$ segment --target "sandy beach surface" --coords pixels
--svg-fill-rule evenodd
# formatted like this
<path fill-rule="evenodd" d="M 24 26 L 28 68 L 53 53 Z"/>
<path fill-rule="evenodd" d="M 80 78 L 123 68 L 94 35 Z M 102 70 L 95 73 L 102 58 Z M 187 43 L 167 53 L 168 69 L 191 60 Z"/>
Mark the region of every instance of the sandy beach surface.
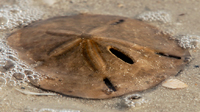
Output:
<path fill-rule="evenodd" d="M 200 111 L 200 53 L 199 46 L 200 38 L 200 1 L 198 0 L 0 0 L 0 57 L 0 111 L 3 112 L 131 112 L 135 111 L 140 112 L 196 112 Z M 191 61 L 182 72 L 177 75 L 169 78 L 177 79 L 188 85 L 188 88 L 174 90 L 165 88 L 160 85 L 142 92 L 136 93 L 136 95 L 140 95 L 140 99 L 133 99 L 130 106 L 125 99 L 130 96 L 130 95 L 104 100 L 91 100 L 67 97 L 58 94 L 54 95 L 41 96 L 24 94 L 16 90 L 17 89 L 39 93 L 50 93 L 34 87 L 24 80 L 19 81 L 12 75 L 16 72 L 28 71 L 31 72 L 26 65 L 22 65 L 23 62 L 17 59 L 13 59 L 16 54 L 6 46 L 6 37 L 11 33 L 23 26 L 30 24 L 34 21 L 41 20 L 57 16 L 66 16 L 80 14 L 80 13 L 93 14 L 102 14 L 123 16 L 135 19 L 140 19 L 145 22 L 157 27 L 167 33 L 170 33 L 175 39 L 179 39 L 181 47 L 189 48 L 192 57 Z M 11 56 L 14 61 L 16 66 L 11 67 L 11 69 L 3 69 L 3 66 L 8 66 Z"/>

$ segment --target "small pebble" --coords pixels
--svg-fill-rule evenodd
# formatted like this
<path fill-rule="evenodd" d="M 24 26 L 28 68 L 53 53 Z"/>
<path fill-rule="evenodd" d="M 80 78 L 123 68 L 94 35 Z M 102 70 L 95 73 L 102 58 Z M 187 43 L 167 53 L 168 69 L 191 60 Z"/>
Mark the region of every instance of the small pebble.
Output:
<path fill-rule="evenodd" d="M 21 87 L 21 89 L 25 89 L 25 87 Z"/>
<path fill-rule="evenodd" d="M 162 83 L 162 86 L 167 88 L 174 89 L 179 89 L 188 87 L 188 85 L 181 81 L 177 79 L 169 79 L 165 81 Z"/>
<path fill-rule="evenodd" d="M 198 68 L 199 68 L 199 65 L 196 65 L 193 67 Z"/>

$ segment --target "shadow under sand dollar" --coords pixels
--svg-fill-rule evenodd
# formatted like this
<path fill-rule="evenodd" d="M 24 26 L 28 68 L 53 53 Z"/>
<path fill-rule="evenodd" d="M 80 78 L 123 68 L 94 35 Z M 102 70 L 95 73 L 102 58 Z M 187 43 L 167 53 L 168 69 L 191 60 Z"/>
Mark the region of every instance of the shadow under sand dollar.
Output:
<path fill-rule="evenodd" d="M 33 64 L 41 63 L 34 67 L 35 71 L 40 72 L 39 80 L 34 80 L 30 79 L 30 82 L 34 85 L 40 88 L 53 91 L 71 96 L 93 99 L 103 99 L 115 97 L 134 92 L 142 91 L 155 86 L 162 82 L 167 77 L 175 75 L 184 68 L 184 65 L 188 63 L 188 59 L 190 56 L 189 51 L 178 46 L 178 44 L 175 40 L 171 39 L 169 35 L 164 34 L 156 28 L 143 22 L 136 20 L 124 17 L 104 15 L 76 15 L 74 16 L 57 17 L 43 21 L 37 22 L 10 35 L 7 40 L 9 45 L 18 52 L 19 58 L 29 64 Z"/>

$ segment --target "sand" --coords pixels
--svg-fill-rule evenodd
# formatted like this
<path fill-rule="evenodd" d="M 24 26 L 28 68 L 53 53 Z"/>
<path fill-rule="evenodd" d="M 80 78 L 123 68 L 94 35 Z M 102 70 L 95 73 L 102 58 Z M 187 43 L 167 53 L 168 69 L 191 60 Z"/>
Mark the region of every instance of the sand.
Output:
<path fill-rule="evenodd" d="M 9 15 L 9 14 L 5 16 L 9 21 L 0 18 L 0 23 L 6 25 L 0 31 L 0 38 L 3 39 L 12 32 L 24 25 L 40 19 L 45 19 L 56 16 L 73 15 L 81 13 L 98 14 L 105 14 L 123 16 L 136 19 L 139 18 L 148 23 L 158 27 L 167 33 L 174 35 L 174 38 L 184 35 L 189 40 L 180 44 L 189 44 L 185 47 L 191 47 L 190 52 L 192 56 L 191 62 L 187 65 L 183 71 L 176 76 L 171 77 L 182 81 L 188 85 L 188 88 L 174 90 L 162 87 L 160 84 L 154 88 L 138 93 L 137 93 L 141 98 L 133 100 L 132 105 L 128 105 L 126 99 L 128 96 L 121 97 L 104 100 L 92 100 L 73 98 L 60 95 L 48 96 L 43 96 L 27 95 L 20 92 L 14 88 L 22 88 L 22 89 L 34 92 L 46 92 L 32 86 L 26 82 L 19 84 L 11 83 L 14 82 L 18 82 L 12 77 L 8 77 L 10 71 L 1 71 L 0 75 L 8 82 L 4 85 L 4 79 L 0 79 L 0 111 L 4 112 L 74 112 L 78 111 L 85 112 L 130 112 L 134 111 L 141 112 L 195 112 L 200 111 L 200 58 L 199 60 L 200 52 L 198 48 L 200 31 L 200 15 L 199 10 L 200 1 L 196 0 L 130 0 L 123 0 L 119 1 L 113 0 L 52 0 L 50 3 L 46 0 L 42 1 L 38 0 L 26 0 L 19 2 L 21 0 L 0 0 L 1 5 L 0 9 L 5 5 L 7 5 L 7 10 L 14 5 L 18 7 L 13 11 L 17 11 L 15 16 Z M 146 14 L 149 16 L 144 16 Z M 2 72 L 7 72 L 6 74 Z"/>

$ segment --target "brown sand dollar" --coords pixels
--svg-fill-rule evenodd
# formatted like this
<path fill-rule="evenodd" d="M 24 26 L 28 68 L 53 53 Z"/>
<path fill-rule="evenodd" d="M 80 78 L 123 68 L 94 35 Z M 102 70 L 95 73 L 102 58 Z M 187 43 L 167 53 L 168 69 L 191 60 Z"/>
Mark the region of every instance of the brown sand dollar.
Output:
<path fill-rule="evenodd" d="M 181 70 L 187 62 L 187 58 L 190 57 L 188 50 L 179 47 L 176 41 L 170 38 L 170 36 L 164 34 L 156 28 L 143 22 L 136 20 L 118 16 L 98 15 L 76 15 L 74 16 L 58 17 L 38 22 L 19 30 L 7 38 L 8 45 L 17 51 L 20 58 L 29 64 L 35 64 L 39 62 L 42 63 L 34 68 L 40 75 L 41 80 L 31 80 L 32 84 L 43 89 L 53 91 L 71 96 L 94 99 L 104 99 L 144 90 L 155 86 L 168 77 L 176 74 Z"/>

